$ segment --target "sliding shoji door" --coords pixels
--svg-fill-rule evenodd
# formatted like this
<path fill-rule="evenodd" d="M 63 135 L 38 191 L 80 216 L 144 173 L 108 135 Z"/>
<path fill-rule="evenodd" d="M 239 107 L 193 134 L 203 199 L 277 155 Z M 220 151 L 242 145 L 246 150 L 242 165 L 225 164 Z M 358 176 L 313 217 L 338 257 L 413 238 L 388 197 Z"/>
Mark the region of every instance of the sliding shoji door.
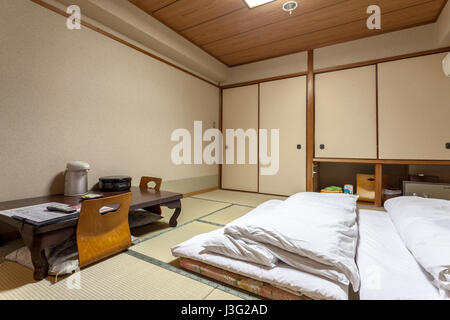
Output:
<path fill-rule="evenodd" d="M 253 129 L 258 130 L 258 85 L 247 86 L 228 89 L 223 90 L 223 109 L 222 113 L 223 121 L 223 128 L 224 138 L 226 129 L 244 129 L 242 130 Z M 237 164 L 237 138 L 234 142 L 235 149 L 234 156 L 234 164 L 225 164 L 226 150 L 231 146 L 231 142 L 225 139 L 224 146 L 224 163 L 222 167 L 222 188 L 236 190 L 258 192 L 258 164 L 248 164 L 249 160 L 249 140 L 246 139 L 246 164 Z"/>
<path fill-rule="evenodd" d="M 306 190 L 306 76 L 293 78 L 262 83 L 260 85 L 260 129 L 268 129 L 268 142 L 267 147 L 269 155 L 271 150 L 270 135 L 270 129 L 279 129 L 279 169 L 277 173 L 273 175 L 260 175 L 259 180 L 259 191 L 262 193 L 285 195 L 291 195 Z M 275 155 L 271 155 L 273 161 Z M 261 168 L 265 165 L 260 164 Z"/>
<path fill-rule="evenodd" d="M 384 63 L 379 64 L 378 82 L 379 92 L 379 128 L 380 158 L 386 159 L 450 160 L 450 78 L 446 77 L 442 69 L 442 62 L 447 53 L 442 53 Z"/>
<path fill-rule="evenodd" d="M 362 67 L 319 74 L 315 76 L 315 156 L 323 158 L 360 158 L 377 159 L 377 136 L 376 121 L 377 117 L 376 102 L 376 66 Z"/>

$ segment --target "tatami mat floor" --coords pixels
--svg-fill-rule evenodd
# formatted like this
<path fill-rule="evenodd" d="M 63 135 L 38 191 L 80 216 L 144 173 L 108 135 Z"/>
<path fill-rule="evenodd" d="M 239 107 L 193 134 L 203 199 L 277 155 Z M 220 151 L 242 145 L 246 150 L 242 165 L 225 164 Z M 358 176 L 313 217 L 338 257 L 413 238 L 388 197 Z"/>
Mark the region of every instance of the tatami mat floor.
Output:
<path fill-rule="evenodd" d="M 206 233 L 219 228 L 219 226 L 194 221 L 168 232 L 142 242 L 130 248 L 130 250 L 149 256 L 164 262 L 169 263 L 175 259 L 171 253 L 170 248 L 191 238 L 199 234 Z"/>
<path fill-rule="evenodd" d="M 236 205 L 232 205 L 217 212 L 210 215 L 204 217 L 200 219 L 200 221 L 214 223 L 220 225 L 225 225 L 239 218 L 247 213 L 253 209 L 253 208 L 245 206 Z"/>
<path fill-rule="evenodd" d="M 276 199 L 283 200 L 287 197 L 274 196 L 244 192 L 233 191 L 223 190 L 217 190 L 211 192 L 198 195 L 192 198 L 210 200 L 218 202 L 223 202 L 233 204 L 237 204 L 246 206 L 255 207 L 262 203 L 272 199 Z"/>
<path fill-rule="evenodd" d="M 170 228 L 168 224 L 173 210 L 163 209 L 163 219 L 150 225 L 133 230 L 133 235 L 140 237 L 128 251 L 86 268 L 80 272 L 69 277 L 59 277 L 57 282 L 53 276 L 38 282 L 32 280 L 32 271 L 15 263 L 3 261 L 5 256 L 22 245 L 21 240 L 11 242 L 0 248 L 0 299 L 150 299 L 214 300 L 243 299 L 255 299 L 244 293 L 197 276 L 177 267 L 177 261 L 171 254 L 170 248 L 196 235 L 214 230 L 242 216 L 261 203 L 271 199 L 282 199 L 284 198 L 239 192 L 218 190 L 182 200 L 182 210 L 177 228 Z"/>

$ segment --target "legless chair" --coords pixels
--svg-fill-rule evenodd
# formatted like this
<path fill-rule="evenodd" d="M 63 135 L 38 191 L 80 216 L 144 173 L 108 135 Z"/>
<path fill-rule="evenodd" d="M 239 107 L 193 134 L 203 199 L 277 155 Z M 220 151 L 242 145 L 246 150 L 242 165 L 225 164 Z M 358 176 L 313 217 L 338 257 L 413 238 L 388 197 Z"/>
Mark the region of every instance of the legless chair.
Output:
<path fill-rule="evenodd" d="M 83 202 L 78 222 L 76 234 L 79 257 L 79 264 L 81 268 L 123 251 L 131 246 L 131 235 L 128 220 L 128 214 L 132 196 L 131 192 L 115 196 L 93 200 L 87 200 Z M 115 211 L 101 214 L 100 209 L 105 206 L 111 206 L 118 203 L 121 206 Z"/>
<path fill-rule="evenodd" d="M 143 176 L 142 178 L 141 176 L 140 187 L 142 189 L 147 189 L 149 188 L 148 185 L 150 182 L 154 182 L 155 183 L 155 187 L 153 187 L 157 192 L 160 191 L 162 180 L 161 178 L 149 177 Z"/>
<path fill-rule="evenodd" d="M 157 192 L 159 192 L 162 183 L 162 179 L 153 177 L 142 176 L 140 182 L 140 186 L 139 184 L 140 189 L 153 189 Z M 150 212 L 155 213 L 161 215 L 162 213 L 161 207 L 158 205 L 156 206 L 144 208 L 146 210 Z M 154 182 L 156 186 L 152 187 L 147 186 L 150 182 Z"/>

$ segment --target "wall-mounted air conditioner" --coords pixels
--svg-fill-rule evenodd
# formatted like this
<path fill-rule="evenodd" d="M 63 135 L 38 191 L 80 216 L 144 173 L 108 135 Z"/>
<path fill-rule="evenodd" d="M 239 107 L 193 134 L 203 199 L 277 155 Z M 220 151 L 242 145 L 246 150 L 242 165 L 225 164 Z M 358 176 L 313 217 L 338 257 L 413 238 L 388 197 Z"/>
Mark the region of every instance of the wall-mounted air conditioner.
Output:
<path fill-rule="evenodd" d="M 450 53 L 444 58 L 443 63 L 443 68 L 444 72 L 447 77 L 450 77 Z"/>

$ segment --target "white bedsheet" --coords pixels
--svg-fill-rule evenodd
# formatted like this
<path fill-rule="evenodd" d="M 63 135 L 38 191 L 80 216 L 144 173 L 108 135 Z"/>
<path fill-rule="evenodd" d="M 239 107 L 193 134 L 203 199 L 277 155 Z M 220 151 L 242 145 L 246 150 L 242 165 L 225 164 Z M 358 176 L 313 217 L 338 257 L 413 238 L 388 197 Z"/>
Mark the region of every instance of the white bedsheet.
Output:
<path fill-rule="evenodd" d="M 203 262 L 220 268 L 228 271 L 271 284 L 280 288 L 303 294 L 313 299 L 348 300 L 348 286 L 305 272 L 295 269 L 282 262 L 278 262 L 275 268 L 269 268 L 256 264 L 229 258 L 218 254 L 211 253 L 207 253 L 202 246 L 207 239 L 216 235 L 223 234 L 223 228 L 208 233 L 199 235 L 172 248 L 172 254 L 176 257 L 184 257 Z"/>
<path fill-rule="evenodd" d="M 361 277 L 360 300 L 414 300 L 425 299 L 423 300 L 450 298 L 441 293 L 432 283 L 432 277 L 425 271 L 420 266 L 405 246 L 402 240 L 398 234 L 387 212 L 368 210 L 359 210 L 359 239 L 357 255 L 357 263 Z"/>

